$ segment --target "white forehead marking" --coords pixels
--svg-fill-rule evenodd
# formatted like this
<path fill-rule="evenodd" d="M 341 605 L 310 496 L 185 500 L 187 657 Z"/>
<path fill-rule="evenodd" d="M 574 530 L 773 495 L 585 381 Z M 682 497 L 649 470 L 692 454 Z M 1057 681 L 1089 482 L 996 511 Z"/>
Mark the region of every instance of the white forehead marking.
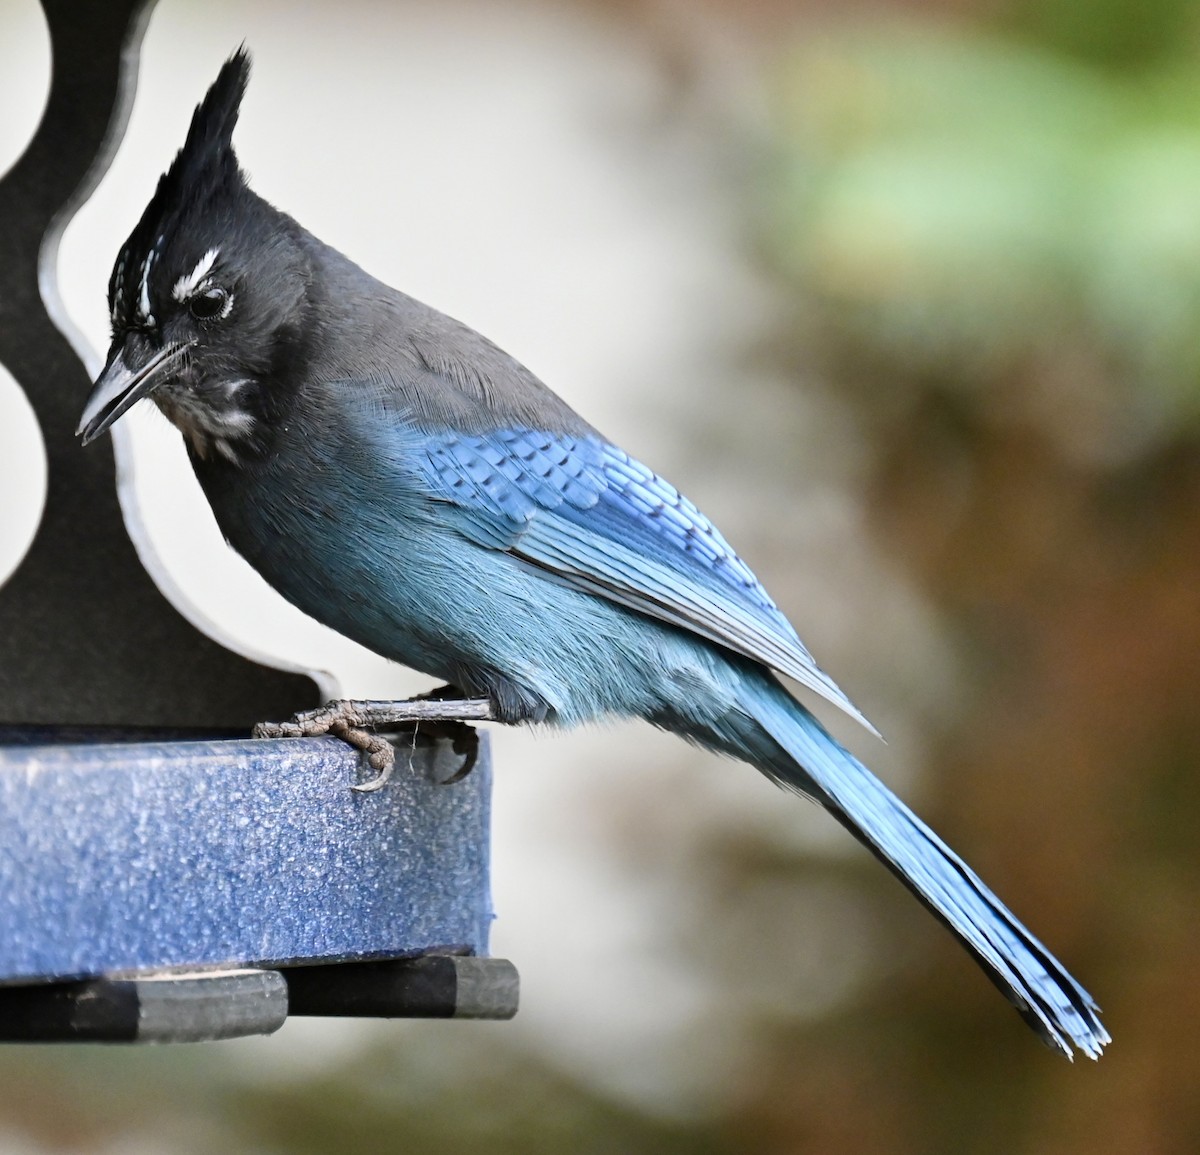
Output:
<path fill-rule="evenodd" d="M 165 237 L 159 236 L 147 256 L 142 268 L 139 304 L 140 315 L 147 325 L 153 326 L 156 322 L 150 310 L 148 282 L 151 269 L 159 253 L 159 249 Z"/>
<path fill-rule="evenodd" d="M 178 302 L 184 302 L 201 283 L 210 271 L 219 253 L 219 249 L 210 249 L 204 254 L 190 274 L 182 276 L 176 281 L 172 289 L 172 297 Z"/>

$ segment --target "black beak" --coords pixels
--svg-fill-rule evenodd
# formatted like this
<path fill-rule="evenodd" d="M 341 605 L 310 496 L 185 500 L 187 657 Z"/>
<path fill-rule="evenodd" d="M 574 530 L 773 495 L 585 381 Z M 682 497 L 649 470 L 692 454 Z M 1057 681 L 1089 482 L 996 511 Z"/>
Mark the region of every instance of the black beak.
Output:
<path fill-rule="evenodd" d="M 125 365 L 123 349 L 112 357 L 96 382 L 83 411 L 77 432 L 85 446 L 101 435 L 138 401 L 147 396 L 170 378 L 171 374 L 191 346 L 191 342 L 172 344 L 157 352 L 140 368 L 132 370 Z"/>

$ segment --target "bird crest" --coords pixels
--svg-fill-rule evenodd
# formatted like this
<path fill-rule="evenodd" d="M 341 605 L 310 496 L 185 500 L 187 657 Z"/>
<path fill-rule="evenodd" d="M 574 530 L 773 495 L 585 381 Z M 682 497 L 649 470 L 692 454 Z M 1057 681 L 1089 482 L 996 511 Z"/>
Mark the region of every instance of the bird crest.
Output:
<path fill-rule="evenodd" d="M 232 136 L 250 75 L 250 56 L 243 45 L 223 64 L 218 76 L 194 112 L 185 142 L 166 173 L 160 178 L 154 195 L 119 253 L 109 284 L 109 302 L 113 332 L 133 327 L 155 329 L 157 322 L 153 309 L 153 289 L 165 247 L 178 237 L 190 220 L 201 219 L 217 198 L 235 195 L 247 187 L 232 146 Z"/>

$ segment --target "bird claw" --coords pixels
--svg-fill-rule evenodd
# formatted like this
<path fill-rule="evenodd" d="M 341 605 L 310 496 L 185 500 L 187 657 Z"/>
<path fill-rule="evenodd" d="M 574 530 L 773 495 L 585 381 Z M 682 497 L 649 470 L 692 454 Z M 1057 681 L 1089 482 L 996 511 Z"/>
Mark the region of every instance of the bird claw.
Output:
<path fill-rule="evenodd" d="M 479 749 L 479 734 L 474 728 L 461 722 L 449 721 L 442 721 L 426 725 L 426 730 L 437 738 L 444 738 L 450 742 L 453 753 L 461 757 L 462 761 L 458 768 L 448 777 L 439 781 L 437 785 L 446 786 L 458 783 L 468 777 L 476 765 Z"/>
<path fill-rule="evenodd" d="M 332 732 L 337 725 L 350 726 L 361 723 L 361 719 L 354 713 L 350 702 L 338 700 L 313 710 L 297 713 L 290 720 L 283 722 L 265 722 L 256 724 L 252 730 L 252 738 L 284 738 L 317 737 Z"/>
<path fill-rule="evenodd" d="M 364 730 L 347 726 L 334 729 L 330 731 L 353 747 L 367 754 L 367 763 L 376 771 L 376 775 L 368 781 L 352 785 L 351 790 L 362 793 L 374 792 L 383 788 L 391 778 L 395 763 L 395 749 L 385 737 L 371 734 Z"/>
<path fill-rule="evenodd" d="M 394 770 L 395 750 L 386 738 L 371 733 L 363 727 L 364 718 L 351 700 L 337 700 L 311 711 L 298 713 L 288 721 L 278 723 L 266 722 L 255 725 L 252 730 L 252 738 L 286 738 L 334 736 L 367 755 L 367 762 L 376 773 L 374 778 L 351 787 L 355 792 L 374 792 L 386 785 Z"/>
<path fill-rule="evenodd" d="M 464 757 L 463 764 L 440 785 L 458 783 L 474 769 L 478 753 L 478 735 L 472 727 L 457 719 L 438 716 L 455 711 L 467 718 L 485 720 L 493 716 L 488 701 L 450 700 L 436 691 L 430 697 L 409 702 L 363 702 L 351 700 L 336 700 L 316 709 L 295 714 L 289 721 L 258 723 L 252 730 L 253 738 L 286 738 L 334 736 L 367 755 L 367 762 L 376 773 L 375 777 L 350 788 L 359 793 L 375 792 L 386 785 L 393 773 L 395 761 L 395 747 L 386 737 L 369 732 L 368 727 L 399 723 L 414 730 L 423 726 L 428 734 L 450 739 L 454 752 Z"/>

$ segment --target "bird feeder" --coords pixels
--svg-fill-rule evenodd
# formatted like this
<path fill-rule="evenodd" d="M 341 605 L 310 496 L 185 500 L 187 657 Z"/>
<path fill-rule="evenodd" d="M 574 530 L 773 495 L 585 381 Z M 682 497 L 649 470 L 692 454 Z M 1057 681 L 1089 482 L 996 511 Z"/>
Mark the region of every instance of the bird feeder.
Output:
<path fill-rule="evenodd" d="M 90 358 L 52 317 L 57 240 L 104 173 L 122 136 L 132 98 L 140 40 L 152 2 L 132 0 L 81 6 L 66 0 L 43 0 L 52 46 L 52 82 L 45 114 L 28 149 L 0 181 L 0 362 L 14 375 L 36 414 L 47 456 L 48 490 L 39 528 L 24 558 L 0 591 L 0 1041 L 186 1041 L 271 1032 L 290 1015 L 508 1018 L 516 1011 L 517 979 L 510 962 L 488 958 L 490 765 L 485 735 L 471 773 L 454 781 L 462 757 L 428 732 L 405 735 L 390 781 L 375 793 L 354 793 L 362 755 L 335 738 L 251 740 L 251 726 L 316 706 L 321 696 L 313 676 L 274 669 L 234 653 L 184 617 L 148 574 L 136 526 L 126 525 L 118 490 L 123 444 L 81 451 L 73 431 L 90 383 Z"/>

